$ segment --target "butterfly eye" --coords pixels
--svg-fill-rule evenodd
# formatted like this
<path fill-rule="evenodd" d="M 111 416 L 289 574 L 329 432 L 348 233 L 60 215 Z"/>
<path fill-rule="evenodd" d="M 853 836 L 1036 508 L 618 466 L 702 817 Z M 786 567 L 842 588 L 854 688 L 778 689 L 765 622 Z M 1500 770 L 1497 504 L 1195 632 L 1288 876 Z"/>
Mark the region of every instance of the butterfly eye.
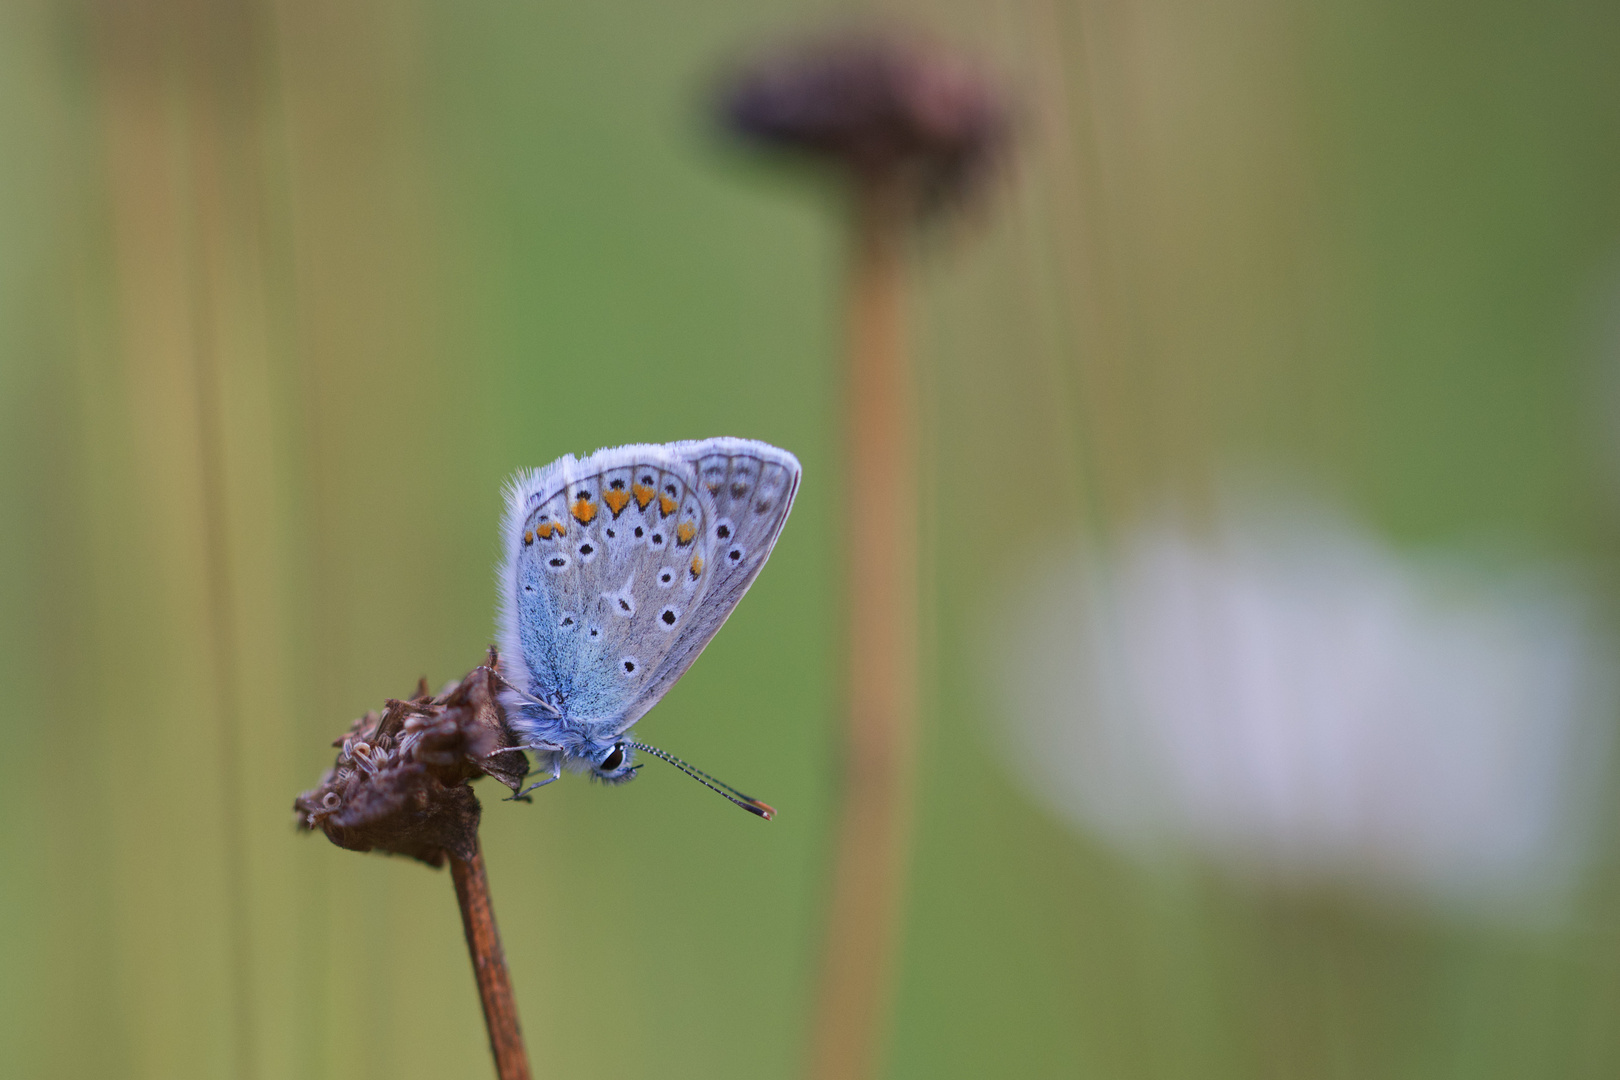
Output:
<path fill-rule="evenodd" d="M 620 743 L 615 745 L 608 755 L 598 767 L 602 772 L 616 772 L 624 763 L 624 744 Z"/>

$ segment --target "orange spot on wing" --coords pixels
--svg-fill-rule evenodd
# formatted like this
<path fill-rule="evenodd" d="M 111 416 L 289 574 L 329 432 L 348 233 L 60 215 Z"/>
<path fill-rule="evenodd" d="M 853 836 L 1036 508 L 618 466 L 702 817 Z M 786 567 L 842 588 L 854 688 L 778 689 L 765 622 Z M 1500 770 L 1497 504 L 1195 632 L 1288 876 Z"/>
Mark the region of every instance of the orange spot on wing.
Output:
<path fill-rule="evenodd" d="M 655 493 L 652 488 L 638 484 L 631 485 L 631 491 L 640 509 L 645 510 L 648 505 L 651 501 Z"/>
<path fill-rule="evenodd" d="M 541 522 L 534 528 L 534 535 L 542 539 L 548 539 L 552 536 L 554 529 L 553 525 L 548 522 Z"/>
<path fill-rule="evenodd" d="M 679 545 L 684 546 L 692 542 L 696 534 L 696 530 L 694 525 L 690 521 L 679 523 L 676 532 L 676 537 Z"/>
<path fill-rule="evenodd" d="M 666 517 L 675 511 L 677 504 L 674 499 L 666 495 L 660 495 L 659 498 L 661 516 Z"/>
<path fill-rule="evenodd" d="M 610 508 L 615 518 L 620 514 L 630 501 L 630 495 L 623 490 L 611 489 L 602 493 L 602 499 Z"/>
<path fill-rule="evenodd" d="M 565 523 L 562 521 L 557 521 L 553 527 L 556 536 L 561 537 L 567 535 L 567 529 Z"/>
<path fill-rule="evenodd" d="M 535 535 L 533 530 L 525 531 L 524 538 L 524 545 L 531 545 L 534 541 Z"/>
<path fill-rule="evenodd" d="M 598 510 L 595 504 L 586 499 L 582 498 L 575 502 L 571 509 L 572 516 L 582 525 L 588 525 L 597 514 Z"/>
<path fill-rule="evenodd" d="M 694 580 L 702 573 L 704 562 L 702 556 L 695 556 L 691 563 L 690 570 L 691 575 Z"/>

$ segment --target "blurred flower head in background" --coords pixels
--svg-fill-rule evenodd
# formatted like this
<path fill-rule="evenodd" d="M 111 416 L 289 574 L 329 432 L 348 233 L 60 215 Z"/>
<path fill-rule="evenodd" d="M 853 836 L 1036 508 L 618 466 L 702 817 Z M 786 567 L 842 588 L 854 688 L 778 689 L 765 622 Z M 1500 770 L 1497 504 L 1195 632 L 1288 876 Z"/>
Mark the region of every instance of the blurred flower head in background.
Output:
<path fill-rule="evenodd" d="M 1342 886 L 1387 898 L 1421 899 L 1450 910 L 1515 919 L 1547 917 L 1574 884 L 1586 847 L 1618 700 L 1611 637 L 1600 627 L 1574 573 L 1533 565 L 1484 568 L 1459 557 L 1402 553 L 1339 511 L 1299 497 L 1226 499 L 1213 527 L 1194 529 L 1173 513 L 1128 532 L 1111 554 L 1054 559 L 1010 593 L 995 675 L 996 742 L 1012 772 L 1059 815 L 1127 852 L 1150 857 L 1185 848 L 1240 873 L 1285 883 Z"/>
<path fill-rule="evenodd" d="M 1009 126 L 1005 106 L 989 81 L 959 57 L 911 36 L 846 33 L 774 50 L 731 75 L 721 96 L 720 111 L 726 123 L 740 136 L 766 146 L 841 165 L 863 180 L 900 175 L 915 189 L 919 209 L 926 213 L 964 202 L 979 190 L 1006 146 Z"/>

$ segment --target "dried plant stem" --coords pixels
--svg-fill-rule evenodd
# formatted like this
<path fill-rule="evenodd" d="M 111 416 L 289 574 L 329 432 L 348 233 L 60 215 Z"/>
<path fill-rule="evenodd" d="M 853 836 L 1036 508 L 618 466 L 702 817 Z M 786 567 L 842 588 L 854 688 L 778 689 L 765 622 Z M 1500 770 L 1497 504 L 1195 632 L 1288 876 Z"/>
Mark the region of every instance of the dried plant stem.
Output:
<path fill-rule="evenodd" d="M 832 887 L 816 1026 L 812 1032 L 811 1075 L 816 1080 L 863 1080 L 877 1074 L 882 1051 L 907 858 L 916 703 L 917 582 L 916 473 L 912 388 L 904 332 L 904 240 L 908 216 L 907 191 L 888 173 L 860 179 L 851 281 L 849 363 L 846 380 L 849 457 L 846 464 L 848 619 L 848 718 L 841 811 L 835 841 Z"/>
<path fill-rule="evenodd" d="M 496 926 L 481 849 L 475 848 L 469 860 L 448 853 L 469 951 L 472 961 L 499 1080 L 530 1080 L 531 1074 L 518 1020 L 516 1005 Z"/>

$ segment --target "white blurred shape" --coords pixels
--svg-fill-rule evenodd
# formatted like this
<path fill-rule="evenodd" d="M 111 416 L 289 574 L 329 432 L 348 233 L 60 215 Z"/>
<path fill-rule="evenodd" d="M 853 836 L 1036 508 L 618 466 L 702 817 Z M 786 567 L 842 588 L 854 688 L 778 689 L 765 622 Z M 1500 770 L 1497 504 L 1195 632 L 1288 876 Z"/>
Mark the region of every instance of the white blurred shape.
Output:
<path fill-rule="evenodd" d="M 1289 506 L 1247 501 L 1201 536 L 1166 520 L 1128 536 L 1112 560 L 1058 559 L 1013 593 L 998 659 L 998 742 L 1012 771 L 1063 816 L 1135 854 L 1190 848 L 1238 869 L 1298 881 L 1330 881 L 1513 917 L 1546 915 L 1568 891 L 1590 838 L 1595 789 L 1604 775 L 1617 699 L 1612 640 L 1596 629 L 1583 596 L 1570 577 L 1523 566 L 1505 574 L 1402 555 L 1343 517 L 1298 500 Z"/>

